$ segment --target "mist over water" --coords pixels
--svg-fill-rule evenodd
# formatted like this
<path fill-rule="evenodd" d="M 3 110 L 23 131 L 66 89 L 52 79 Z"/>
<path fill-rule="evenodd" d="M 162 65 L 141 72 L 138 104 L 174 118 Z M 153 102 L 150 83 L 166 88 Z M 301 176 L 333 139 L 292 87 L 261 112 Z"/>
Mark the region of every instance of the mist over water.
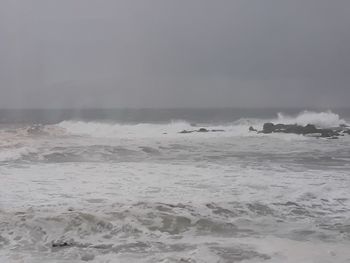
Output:
<path fill-rule="evenodd" d="M 350 176 L 350 136 L 344 136 L 336 140 L 320 139 L 291 134 L 261 134 L 247 131 L 251 125 L 260 130 L 265 122 L 300 124 L 311 124 L 326 128 L 349 124 L 350 112 L 346 110 L 318 111 L 271 109 L 264 110 L 230 109 L 150 109 L 146 110 L 61 110 L 1 111 L 0 142 L 0 262 L 9 262 L 134 262 L 348 262 L 350 239 L 349 223 L 350 211 Z M 219 132 L 181 134 L 180 131 L 202 128 Z"/>
<path fill-rule="evenodd" d="M 208 108 L 192 108 L 156 109 L 148 108 L 134 109 L 130 108 L 120 109 L 86 109 L 0 109 L 0 124 L 55 124 L 64 121 L 72 120 L 73 121 L 91 121 L 115 123 L 167 123 L 173 121 L 180 120 L 187 121 L 191 123 L 228 123 L 236 121 L 242 118 L 250 118 L 271 119 L 276 118 L 278 113 L 283 119 L 283 115 L 290 116 L 292 119 L 299 115 L 303 116 L 305 109 L 301 108 Z M 334 109 L 310 109 L 305 111 L 322 115 L 331 112 L 343 118 L 350 118 L 350 108 L 336 108 Z M 307 122 L 306 119 L 303 123 Z"/>

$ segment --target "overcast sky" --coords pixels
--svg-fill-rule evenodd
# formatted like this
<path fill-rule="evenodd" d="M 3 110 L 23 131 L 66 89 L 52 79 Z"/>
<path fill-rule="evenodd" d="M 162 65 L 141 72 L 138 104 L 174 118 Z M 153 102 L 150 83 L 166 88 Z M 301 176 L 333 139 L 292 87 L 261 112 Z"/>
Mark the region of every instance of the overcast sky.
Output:
<path fill-rule="evenodd" d="M 344 0 L 130 0 L 0 0 L 0 108 L 13 107 L 36 108 L 55 107 L 213 107 L 325 107 L 350 106 L 350 0 Z"/>

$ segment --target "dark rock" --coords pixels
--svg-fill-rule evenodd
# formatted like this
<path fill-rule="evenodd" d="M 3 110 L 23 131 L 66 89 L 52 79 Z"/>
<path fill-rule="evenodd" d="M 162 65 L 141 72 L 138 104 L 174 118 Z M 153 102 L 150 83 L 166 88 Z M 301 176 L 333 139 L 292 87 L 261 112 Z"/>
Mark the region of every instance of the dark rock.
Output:
<path fill-rule="evenodd" d="M 249 129 L 249 131 L 252 131 L 257 132 L 257 131 L 254 127 L 250 126 Z"/>
<path fill-rule="evenodd" d="M 261 132 L 266 133 L 271 133 L 275 131 L 275 125 L 272 123 L 265 123 L 263 126 L 263 131 Z"/>
<path fill-rule="evenodd" d="M 53 242 L 52 245 L 52 247 L 57 248 L 69 247 L 73 245 L 72 244 L 68 242 Z"/>
<path fill-rule="evenodd" d="M 224 132 L 224 130 L 218 129 L 209 130 L 205 128 L 201 128 L 197 130 L 184 130 L 178 133 L 186 134 L 196 132 L 204 133 L 209 132 Z"/>
<path fill-rule="evenodd" d="M 191 133 L 194 131 L 182 130 L 184 131 L 178 132 L 184 134 Z"/>
<path fill-rule="evenodd" d="M 321 133 L 321 137 L 327 138 L 337 136 L 341 135 L 339 133 L 339 132 L 331 130 L 332 129 L 319 129 L 319 133 Z"/>
<path fill-rule="evenodd" d="M 278 124 L 277 123 L 274 127 L 274 129 L 279 131 L 283 131 L 287 129 L 290 129 L 296 126 L 294 125 Z"/>
<path fill-rule="evenodd" d="M 309 124 L 305 126 L 304 129 L 304 134 L 309 134 L 318 133 L 318 129 L 314 126 L 316 125 Z"/>
<path fill-rule="evenodd" d="M 350 134 L 350 130 L 344 130 L 344 128 L 338 127 L 337 127 L 333 129 L 318 129 L 315 125 L 309 124 L 305 126 L 303 126 L 295 124 L 281 124 L 265 123 L 261 132 L 266 134 L 273 133 L 286 133 L 302 135 L 317 135 L 317 137 L 330 138 L 336 137 L 338 138 L 341 134 L 346 132 L 346 133 Z"/>
<path fill-rule="evenodd" d="M 295 125 L 286 125 L 282 132 L 287 133 L 291 133 L 301 135 L 301 134 L 305 134 L 305 131 L 303 126 Z"/>

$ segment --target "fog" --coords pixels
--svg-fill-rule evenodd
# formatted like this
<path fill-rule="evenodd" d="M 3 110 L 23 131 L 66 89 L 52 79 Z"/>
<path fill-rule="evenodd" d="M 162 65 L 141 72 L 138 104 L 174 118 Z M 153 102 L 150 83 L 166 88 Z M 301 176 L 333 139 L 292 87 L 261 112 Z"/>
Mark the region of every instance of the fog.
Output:
<path fill-rule="evenodd" d="M 238 1 L 230 0 L 190 0 L 186 1 L 154 0 L 143 1 L 117 0 L 1 0 L 0 8 L 0 108 L 126 108 L 222 107 L 346 107 L 350 98 L 350 1 L 308 0 L 281 1 L 265 0 Z"/>

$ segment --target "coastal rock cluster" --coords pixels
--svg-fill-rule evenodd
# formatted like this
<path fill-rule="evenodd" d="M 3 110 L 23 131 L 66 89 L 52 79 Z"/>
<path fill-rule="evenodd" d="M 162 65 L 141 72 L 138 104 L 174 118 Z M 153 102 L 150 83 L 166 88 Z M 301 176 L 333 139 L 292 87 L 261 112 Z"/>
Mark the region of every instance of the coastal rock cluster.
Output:
<path fill-rule="evenodd" d="M 308 124 L 304 126 L 296 124 L 280 124 L 282 123 L 275 124 L 270 122 L 266 122 L 263 126 L 262 130 L 258 130 L 252 126 L 249 127 L 249 132 L 255 132 L 261 134 L 281 133 L 301 135 L 319 138 L 337 139 L 341 136 L 350 135 L 350 126 L 344 125 L 340 125 L 339 127 L 327 128 L 319 128 L 312 124 Z M 222 132 L 225 132 L 225 130 L 219 129 L 214 129 L 201 128 L 193 130 L 183 130 L 178 133 L 182 134 L 197 133 Z"/>
<path fill-rule="evenodd" d="M 284 133 L 301 135 L 310 136 L 321 138 L 337 139 L 341 136 L 348 134 L 350 135 L 350 129 L 347 125 L 342 125 L 338 127 L 330 128 L 318 128 L 312 124 L 308 124 L 305 126 L 294 124 L 283 124 L 265 123 L 261 131 L 256 130 L 254 127 L 250 127 L 248 131 L 252 131 L 265 134 L 278 133 Z"/>

